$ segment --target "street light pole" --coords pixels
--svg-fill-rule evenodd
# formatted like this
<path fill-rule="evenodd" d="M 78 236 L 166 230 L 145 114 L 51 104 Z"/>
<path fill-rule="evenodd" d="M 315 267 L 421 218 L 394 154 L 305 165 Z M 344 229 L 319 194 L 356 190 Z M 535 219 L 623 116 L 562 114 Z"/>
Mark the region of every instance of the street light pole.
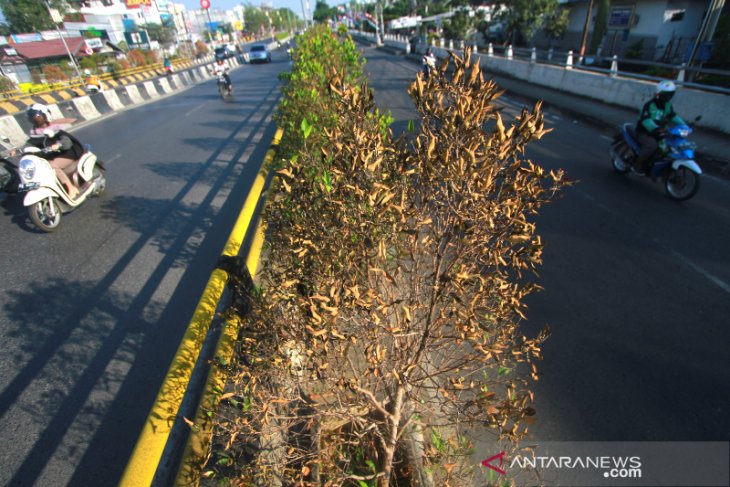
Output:
<path fill-rule="evenodd" d="M 579 62 L 582 63 L 585 53 L 587 41 L 588 31 L 589 30 L 594 0 L 589 0 L 588 9 L 584 26 L 579 53 Z"/>
<path fill-rule="evenodd" d="M 58 26 L 55 18 L 54 20 L 53 10 L 48 0 L 45 0 L 45 3 L 52 21 L 57 32 L 62 42 L 77 75 L 80 80 L 83 79 L 79 68 Z"/>

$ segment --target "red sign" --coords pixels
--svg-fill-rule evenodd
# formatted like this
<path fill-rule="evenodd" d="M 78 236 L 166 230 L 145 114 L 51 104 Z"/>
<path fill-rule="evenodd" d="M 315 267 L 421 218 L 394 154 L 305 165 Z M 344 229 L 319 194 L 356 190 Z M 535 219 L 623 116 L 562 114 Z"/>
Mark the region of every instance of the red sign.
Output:
<path fill-rule="evenodd" d="M 201 8 L 205 9 L 209 9 L 210 7 L 210 0 L 200 0 L 200 4 Z"/>

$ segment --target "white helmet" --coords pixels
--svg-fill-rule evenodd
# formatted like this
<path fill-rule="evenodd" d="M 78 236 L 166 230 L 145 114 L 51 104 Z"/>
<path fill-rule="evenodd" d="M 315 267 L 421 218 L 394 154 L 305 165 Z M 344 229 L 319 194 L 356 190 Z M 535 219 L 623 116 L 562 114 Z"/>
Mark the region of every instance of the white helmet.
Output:
<path fill-rule="evenodd" d="M 91 74 L 91 70 L 87 68 L 87 69 L 84 70 L 84 74 L 87 76 L 90 76 Z"/>
<path fill-rule="evenodd" d="M 34 103 L 36 104 L 30 105 L 27 109 L 27 115 L 30 121 L 33 121 L 33 118 L 39 114 L 44 114 L 49 122 L 51 119 L 51 114 L 50 110 L 46 105 L 38 103 Z"/>
<path fill-rule="evenodd" d="M 664 80 L 659 83 L 656 87 L 656 93 L 674 93 L 677 88 L 675 83 L 669 80 Z"/>

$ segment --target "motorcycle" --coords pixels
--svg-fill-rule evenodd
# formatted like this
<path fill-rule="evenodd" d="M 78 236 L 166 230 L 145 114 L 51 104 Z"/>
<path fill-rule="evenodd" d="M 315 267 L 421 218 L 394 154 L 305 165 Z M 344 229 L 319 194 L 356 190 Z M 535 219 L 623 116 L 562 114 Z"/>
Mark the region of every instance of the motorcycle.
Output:
<path fill-rule="evenodd" d="M 219 75 L 217 85 L 219 94 L 222 99 L 226 99 L 232 96 L 232 91 L 225 78 L 223 75 Z"/>
<path fill-rule="evenodd" d="M 15 159 L 14 154 L 3 154 L 0 158 L 0 191 L 9 194 L 14 194 L 18 192 L 19 178 L 17 168 L 18 163 Z"/>
<path fill-rule="evenodd" d="M 85 145 L 85 152 L 77 162 L 73 176 L 79 187 L 79 193 L 77 197 L 71 198 L 57 177 L 54 169 L 43 156 L 54 152 L 49 149 L 40 149 L 36 147 L 24 147 L 18 167 L 19 183 L 17 189 L 18 193 L 26 193 L 23 203 L 28 210 L 29 216 L 34 225 L 43 231 L 48 233 L 56 231 L 59 227 L 63 213 L 70 212 L 85 202 L 88 197 L 101 195 L 106 187 L 105 169 L 103 164 L 91 150 L 91 146 Z M 52 137 L 53 133 L 45 134 Z"/>
<path fill-rule="evenodd" d="M 695 144 L 687 139 L 694 129 L 687 125 L 678 125 L 668 129 L 668 135 L 665 140 L 667 149 L 662 156 L 654 159 L 647 174 L 654 182 L 660 178 L 664 181 L 665 191 L 669 197 L 676 201 L 682 201 L 687 200 L 695 195 L 699 189 L 701 169 L 694 159 Z M 640 151 L 640 146 L 637 142 L 633 123 L 624 123 L 620 127 L 610 146 L 609 151 L 613 167 L 618 173 L 625 174 L 631 171 L 636 172 L 634 163 Z"/>

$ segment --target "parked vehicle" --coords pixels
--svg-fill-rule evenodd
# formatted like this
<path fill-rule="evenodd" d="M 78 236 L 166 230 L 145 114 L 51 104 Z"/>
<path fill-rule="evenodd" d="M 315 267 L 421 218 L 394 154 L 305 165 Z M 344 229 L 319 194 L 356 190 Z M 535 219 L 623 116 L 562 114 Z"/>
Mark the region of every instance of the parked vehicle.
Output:
<path fill-rule="evenodd" d="M 248 59 L 251 64 L 258 63 L 271 63 L 272 61 L 271 53 L 270 52 L 265 44 L 255 44 L 250 47 Z"/>
<path fill-rule="evenodd" d="M 701 169 L 694 159 L 695 144 L 685 139 L 692 133 L 692 128 L 686 125 L 678 125 L 669 129 L 666 144 L 667 149 L 664 154 L 653 161 L 647 175 L 654 181 L 658 179 L 663 180 L 666 193 L 671 198 L 677 201 L 684 201 L 695 195 L 699 189 Z M 609 152 L 614 169 L 622 175 L 635 170 L 633 164 L 640 150 L 634 131 L 634 124 L 625 122 L 619 129 L 610 147 Z"/>
<path fill-rule="evenodd" d="M 87 198 L 102 194 L 106 187 L 105 167 L 98 159 L 87 144 L 86 150 L 82 156 L 77 162 L 73 177 L 79 187 L 79 194 L 75 198 L 71 198 L 57 177 L 55 171 L 48 161 L 43 156 L 54 151 L 30 146 L 22 149 L 18 167 L 19 183 L 17 189 L 17 193 L 25 193 L 23 204 L 28 209 L 29 217 L 36 227 L 45 232 L 52 232 L 58 229 L 63 214 L 71 211 L 83 204 Z M 6 143 L 10 140 L 3 138 Z M 54 135 L 49 133 L 49 137 Z"/>

